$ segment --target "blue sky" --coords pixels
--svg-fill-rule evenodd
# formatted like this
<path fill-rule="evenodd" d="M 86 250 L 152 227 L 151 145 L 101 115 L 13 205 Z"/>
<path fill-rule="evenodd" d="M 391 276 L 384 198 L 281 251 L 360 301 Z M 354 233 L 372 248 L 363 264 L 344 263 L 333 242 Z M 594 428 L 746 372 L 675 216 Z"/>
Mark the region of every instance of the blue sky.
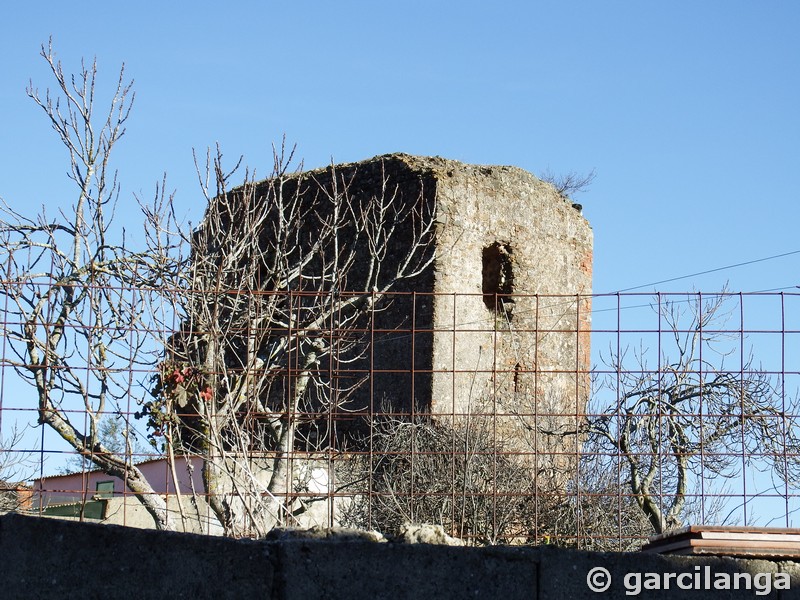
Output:
<path fill-rule="evenodd" d="M 66 2 L 16 3 L 6 10 L 0 32 L 1 196 L 15 207 L 69 202 L 64 155 L 43 117 L 23 91 L 30 77 L 40 88 L 51 84 L 37 47 L 50 36 L 67 69 L 76 70 L 80 56 L 97 57 L 102 81 L 110 85 L 122 60 L 136 83 L 136 107 L 117 157 L 123 189 L 121 203 L 133 210 L 132 192 L 148 197 L 164 171 L 183 213 L 196 222 L 203 210 L 190 152 L 220 142 L 229 158 L 244 154 L 246 162 L 266 175 L 270 166 L 270 145 L 285 133 L 309 168 L 396 151 L 447 157 L 473 163 L 516 165 L 536 173 L 597 172 L 591 189 L 578 197 L 595 232 L 595 292 L 609 292 L 800 249 L 795 233 L 800 129 L 800 6 L 793 2 L 533 2 L 411 1 L 403 2 L 300 2 L 194 2 L 190 10 L 165 3 L 110 4 L 88 10 Z M 660 290 L 718 290 L 726 280 L 736 292 L 795 286 L 799 254 L 784 258 L 658 286 Z"/>

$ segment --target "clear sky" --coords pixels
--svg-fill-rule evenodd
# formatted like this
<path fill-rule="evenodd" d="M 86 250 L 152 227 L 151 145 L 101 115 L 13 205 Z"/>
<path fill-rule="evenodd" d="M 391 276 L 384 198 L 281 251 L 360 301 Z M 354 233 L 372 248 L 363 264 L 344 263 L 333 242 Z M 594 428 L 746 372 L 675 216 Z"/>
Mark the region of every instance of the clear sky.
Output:
<path fill-rule="evenodd" d="M 182 211 L 196 223 L 203 209 L 190 152 L 220 142 L 229 158 L 240 156 L 266 176 L 270 167 L 270 145 L 285 133 L 309 168 L 397 151 L 442 156 L 472 163 L 515 165 L 536 173 L 597 172 L 593 186 L 578 198 L 595 232 L 595 292 L 610 292 L 800 249 L 795 233 L 800 162 L 800 4 L 788 1 L 621 2 L 617 1 L 461 1 L 214 2 L 198 1 L 188 5 L 160 2 L 107 3 L 90 7 L 47 1 L 6 6 L 0 29 L 0 148 L 0 196 L 17 208 L 70 201 L 64 153 L 40 112 L 24 94 L 29 77 L 42 89 L 51 83 L 37 49 L 50 35 L 66 69 L 75 70 L 81 56 L 98 58 L 102 83 L 111 85 L 122 61 L 136 84 L 136 106 L 117 156 L 123 190 L 120 202 L 133 209 L 133 192 L 148 196 L 165 171 Z M 800 254 L 657 286 L 662 291 L 717 290 L 726 280 L 736 292 L 796 286 Z"/>

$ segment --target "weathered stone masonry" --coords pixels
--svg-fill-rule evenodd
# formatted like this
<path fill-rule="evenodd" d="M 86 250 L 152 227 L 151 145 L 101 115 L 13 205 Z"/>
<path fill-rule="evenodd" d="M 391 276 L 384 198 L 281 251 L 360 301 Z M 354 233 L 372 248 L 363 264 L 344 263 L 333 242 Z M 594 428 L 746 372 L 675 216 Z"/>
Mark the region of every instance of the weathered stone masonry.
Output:
<path fill-rule="evenodd" d="M 518 168 L 502 166 L 474 166 L 446 159 L 394 154 L 309 172 L 285 182 L 284 193 L 300 184 L 300 194 L 317 194 L 346 188 L 350 202 L 363 203 L 383 192 L 397 194 L 400 201 L 417 203 L 421 211 L 435 207 L 436 233 L 430 249 L 436 255 L 434 267 L 415 279 L 401 282 L 390 308 L 377 316 L 371 360 L 356 367 L 375 371 L 353 402 L 364 410 L 464 415 L 490 411 L 511 437 L 521 417 L 549 423 L 548 428 L 568 427 L 584 409 L 588 391 L 592 234 L 589 224 L 568 198 L 561 196 L 551 185 Z M 411 224 L 396 240 L 401 245 L 411 237 Z M 358 282 L 358 266 L 351 275 L 351 281 Z M 269 183 L 263 183 L 263 193 L 268 194 Z"/>

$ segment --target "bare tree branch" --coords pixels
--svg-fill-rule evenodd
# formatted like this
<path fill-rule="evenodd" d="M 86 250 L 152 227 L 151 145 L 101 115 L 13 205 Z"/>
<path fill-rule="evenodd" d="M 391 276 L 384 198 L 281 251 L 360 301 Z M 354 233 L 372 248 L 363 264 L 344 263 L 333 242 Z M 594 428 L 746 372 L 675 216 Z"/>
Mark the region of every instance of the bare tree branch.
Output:
<path fill-rule="evenodd" d="M 598 455 L 619 456 L 628 475 L 630 490 L 640 509 L 658 533 L 678 527 L 683 523 L 690 489 L 699 479 L 730 478 L 738 475 L 742 455 L 757 454 L 773 458 L 775 473 L 782 478 L 796 479 L 800 468 L 797 459 L 800 439 L 787 420 L 787 414 L 796 414 L 796 400 L 785 399 L 775 380 L 754 366 L 750 358 L 732 370 L 725 368 L 725 337 L 721 323 L 725 318 L 725 291 L 700 303 L 697 297 L 688 299 L 692 310 L 687 314 L 679 302 L 659 302 L 656 307 L 664 327 L 674 342 L 674 359 L 666 346 L 655 370 L 648 365 L 642 352 L 637 353 L 635 368 L 627 364 L 627 353 L 611 354 L 607 364 L 613 372 L 604 384 L 618 400 L 599 408 L 587 424 L 588 442 L 599 448 Z"/>
<path fill-rule="evenodd" d="M 153 490 L 129 456 L 117 454 L 101 442 L 98 423 L 108 412 L 119 412 L 119 405 L 129 391 L 128 373 L 146 357 L 141 353 L 146 335 L 137 325 L 143 309 L 142 297 L 134 291 L 142 276 L 153 270 L 150 257 L 135 254 L 109 237 L 115 202 L 119 192 L 116 173 L 110 167 L 111 154 L 123 135 L 134 99 L 131 82 L 126 81 L 123 66 L 106 114 L 98 114 L 95 103 L 97 64 L 83 65 L 76 75 L 66 75 L 50 44 L 40 50 L 55 80 L 55 91 L 48 90 L 42 95 L 31 83 L 27 94 L 42 109 L 69 155 L 69 175 L 76 186 L 76 201 L 53 219 L 42 213 L 32 220 L 3 205 L 0 232 L 7 283 L 3 291 L 7 304 L 7 338 L 19 361 L 5 361 L 36 390 L 40 423 L 51 427 L 82 456 L 109 474 L 121 478 L 152 515 L 158 528 L 172 528 L 164 500 Z M 70 411 L 76 409 L 76 400 L 89 418 L 87 431 L 70 420 Z"/>
<path fill-rule="evenodd" d="M 207 153 L 204 165 L 195 156 L 199 179 L 208 204 L 202 224 L 191 236 L 191 259 L 174 271 L 165 286 L 174 291 L 181 325 L 168 342 L 168 353 L 153 389 L 153 398 L 144 408 L 152 432 L 167 445 L 201 455 L 209 503 L 228 534 L 238 536 L 263 535 L 276 524 L 294 523 L 296 467 L 291 460 L 295 450 L 326 451 L 335 445 L 337 432 L 329 427 L 327 415 L 358 410 L 348 402 L 364 378 L 349 380 L 335 375 L 342 365 L 355 364 L 367 355 L 369 322 L 388 305 L 388 296 L 401 280 L 413 279 L 430 267 L 433 260 L 434 207 L 421 198 L 404 198 L 384 173 L 380 190 L 369 197 L 351 194 L 351 181 L 332 167 L 325 173 L 297 174 L 288 165 L 294 153 L 283 146 L 275 152 L 273 176 L 259 183 L 245 170 L 243 184 L 232 190 L 228 187 L 242 161 L 231 170 L 225 167 L 221 149 Z"/>
<path fill-rule="evenodd" d="M 578 193 L 585 192 L 591 185 L 596 177 L 595 170 L 590 171 L 588 174 L 582 175 L 575 172 L 570 172 L 563 175 L 556 175 L 548 170 L 539 175 L 541 180 L 551 184 L 561 196 L 569 198 Z"/>

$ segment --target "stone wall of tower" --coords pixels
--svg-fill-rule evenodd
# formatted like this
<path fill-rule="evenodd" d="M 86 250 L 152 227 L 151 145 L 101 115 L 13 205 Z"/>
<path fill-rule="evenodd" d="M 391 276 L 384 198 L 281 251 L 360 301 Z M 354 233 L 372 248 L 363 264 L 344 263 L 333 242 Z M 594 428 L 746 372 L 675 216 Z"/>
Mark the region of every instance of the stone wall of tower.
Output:
<path fill-rule="evenodd" d="M 385 412 L 404 414 L 433 414 L 442 419 L 483 416 L 491 417 L 501 437 L 522 452 L 568 454 L 579 442 L 574 435 L 551 447 L 558 436 L 539 436 L 538 430 L 573 432 L 588 399 L 590 355 L 592 252 L 592 230 L 578 209 L 551 186 L 519 168 L 476 166 L 439 158 L 393 154 L 305 173 L 284 183 L 284 193 L 315 194 L 346 191 L 349 202 L 365 206 L 378 194 L 394 194 L 398 202 L 416 203 L 421 209 L 435 210 L 436 229 L 428 250 L 435 255 L 434 266 L 420 276 L 399 282 L 390 303 L 370 326 L 371 347 L 363 359 L 347 366 L 353 379 L 366 372 L 370 379 L 349 399 L 344 416 Z M 396 239 L 397 250 L 386 257 L 387 270 L 411 237 L 413 228 L 407 225 Z M 360 248 L 349 280 L 357 283 L 369 256 Z M 312 228 L 300 238 L 314 240 Z"/>
<path fill-rule="evenodd" d="M 431 410 L 434 414 L 481 417 L 497 431 L 505 446 L 520 452 L 551 456 L 540 464 L 545 471 L 571 463 L 580 442 L 575 435 L 560 436 L 574 431 L 585 409 L 589 391 L 592 257 L 592 233 L 588 223 L 570 201 L 559 195 L 553 187 L 519 168 L 472 166 L 449 162 L 437 178 L 438 227 L 436 245 L 434 330 L 431 393 Z"/>

